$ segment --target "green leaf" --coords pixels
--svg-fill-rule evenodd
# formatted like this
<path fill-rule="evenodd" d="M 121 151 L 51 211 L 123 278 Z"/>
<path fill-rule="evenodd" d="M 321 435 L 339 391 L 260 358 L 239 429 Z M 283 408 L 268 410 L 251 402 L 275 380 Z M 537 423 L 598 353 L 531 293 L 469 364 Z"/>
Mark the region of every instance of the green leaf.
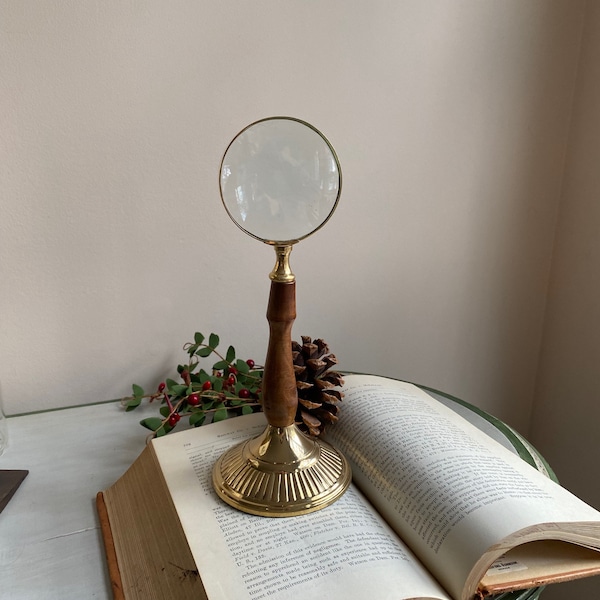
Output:
<path fill-rule="evenodd" d="M 174 396 L 180 396 L 187 395 L 187 391 L 188 387 L 186 385 L 182 384 L 176 384 L 171 387 L 169 387 L 169 389 L 170 393 Z"/>
<path fill-rule="evenodd" d="M 140 397 L 136 397 L 129 400 L 126 405 L 126 412 L 133 410 L 140 405 L 140 404 L 142 400 Z"/>
<path fill-rule="evenodd" d="M 200 357 L 205 358 L 209 356 L 213 352 L 213 348 L 209 346 L 200 348 L 196 351 L 196 355 Z"/>
<path fill-rule="evenodd" d="M 139 398 L 140 398 L 144 396 L 144 390 L 138 385 L 133 383 L 132 388 L 132 389 L 134 397 Z"/>
<path fill-rule="evenodd" d="M 247 387 L 252 395 L 257 393 L 259 388 L 260 388 L 260 382 L 252 381 L 248 380 L 246 388 Z"/>
<path fill-rule="evenodd" d="M 198 374 L 200 383 L 203 383 L 209 380 L 211 380 L 211 376 L 203 369 L 201 369 Z"/>
<path fill-rule="evenodd" d="M 253 407 L 248 405 L 244 405 L 242 408 L 242 414 L 244 415 L 253 413 Z"/>
<path fill-rule="evenodd" d="M 227 419 L 228 416 L 227 409 L 223 407 L 221 403 L 222 408 L 218 408 L 215 412 L 213 418 L 213 422 L 218 422 Z"/>
<path fill-rule="evenodd" d="M 235 366 L 238 371 L 239 372 L 244 374 L 249 373 L 250 369 L 248 365 L 244 360 L 239 359 L 235 361 Z"/>
<path fill-rule="evenodd" d="M 196 427 L 200 426 L 204 423 L 206 416 L 204 412 L 195 412 L 189 416 L 189 424 L 192 426 Z"/>
<path fill-rule="evenodd" d="M 164 404 L 166 405 L 161 406 L 159 410 L 160 414 L 164 417 L 168 417 L 171 413 L 171 411 L 168 405 Z"/>
<path fill-rule="evenodd" d="M 226 368 L 229 366 L 229 362 L 225 360 L 220 360 L 214 364 L 212 368 L 215 370 L 221 370 Z"/>
<path fill-rule="evenodd" d="M 170 393 L 171 389 L 172 388 L 180 384 L 172 379 L 168 378 L 165 382 L 166 386 Z"/>
<path fill-rule="evenodd" d="M 213 390 L 217 392 L 221 391 L 223 387 L 223 379 L 219 377 L 214 377 L 212 381 Z"/>
<path fill-rule="evenodd" d="M 198 345 L 202 344 L 205 338 L 203 334 L 199 332 L 196 332 L 194 336 L 194 340 L 197 345 Z"/>
<path fill-rule="evenodd" d="M 156 432 L 160 428 L 162 424 L 162 420 L 157 417 L 149 417 L 140 421 L 141 425 L 151 430 Z"/>
<path fill-rule="evenodd" d="M 169 432 L 168 431 L 164 426 L 159 428 L 155 431 L 156 437 L 160 437 L 165 435 Z M 170 427 L 169 430 L 171 429 Z"/>
<path fill-rule="evenodd" d="M 235 349 L 234 347 L 230 345 L 227 351 L 226 355 L 226 359 L 225 359 L 227 363 L 232 363 L 235 359 Z"/>
<path fill-rule="evenodd" d="M 220 342 L 219 336 L 213 333 L 211 333 L 209 337 L 209 341 L 208 345 L 213 349 L 215 349 L 219 344 L 219 340 Z"/>

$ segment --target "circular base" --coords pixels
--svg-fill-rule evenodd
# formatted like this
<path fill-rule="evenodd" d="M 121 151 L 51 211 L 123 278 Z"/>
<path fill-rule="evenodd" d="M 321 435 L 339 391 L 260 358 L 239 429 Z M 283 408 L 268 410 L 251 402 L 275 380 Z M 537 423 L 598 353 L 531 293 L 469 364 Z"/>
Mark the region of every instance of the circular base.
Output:
<path fill-rule="evenodd" d="M 223 454 L 214 466 L 212 476 L 214 488 L 220 498 L 233 507 L 254 515 L 277 517 L 295 516 L 315 511 L 330 505 L 344 493 L 351 481 L 351 471 L 345 457 L 327 443 L 306 436 L 294 425 L 282 428 L 269 426 L 262 435 L 235 446 Z"/>

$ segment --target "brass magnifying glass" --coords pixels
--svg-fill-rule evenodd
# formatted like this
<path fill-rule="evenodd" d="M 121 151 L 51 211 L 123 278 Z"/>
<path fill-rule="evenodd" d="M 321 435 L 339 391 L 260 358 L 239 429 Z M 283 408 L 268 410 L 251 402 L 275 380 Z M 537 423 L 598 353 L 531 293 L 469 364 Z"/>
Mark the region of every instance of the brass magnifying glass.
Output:
<path fill-rule="evenodd" d="M 213 485 L 218 495 L 227 503 L 242 511 L 257 515 L 279 517 L 299 515 L 327 507 L 342 495 L 351 481 L 351 471 L 344 456 L 327 443 L 303 434 L 294 423 L 298 401 L 292 356 L 291 331 L 296 315 L 295 279 L 289 260 L 293 245 L 320 229 L 332 215 L 339 201 L 341 190 L 341 171 L 337 155 L 328 140 L 313 126 L 298 119 L 287 117 L 272 117 L 251 123 L 235 137 L 226 150 L 220 166 L 220 188 L 223 204 L 232 220 L 248 235 L 274 247 L 276 255 L 275 265 L 269 276 L 271 282 L 267 313 L 269 340 L 263 375 L 262 402 L 268 425 L 262 435 L 235 446 L 221 456 L 213 468 Z"/>

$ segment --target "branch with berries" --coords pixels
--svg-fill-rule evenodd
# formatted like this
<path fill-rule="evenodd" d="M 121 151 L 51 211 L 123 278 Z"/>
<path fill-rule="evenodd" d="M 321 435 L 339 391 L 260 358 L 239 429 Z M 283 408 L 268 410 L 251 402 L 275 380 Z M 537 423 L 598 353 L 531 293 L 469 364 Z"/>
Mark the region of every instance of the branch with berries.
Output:
<path fill-rule="evenodd" d="M 127 411 L 132 411 L 145 400 L 159 403 L 159 417 L 149 417 L 139 422 L 157 437 L 170 433 L 184 417 L 188 419 L 189 425 L 197 427 L 210 422 L 217 422 L 231 417 L 260 411 L 263 368 L 251 359 L 244 360 L 237 358 L 235 348 L 231 345 L 223 355 L 217 349 L 220 343 L 219 336 L 211 332 L 207 340 L 202 333 L 195 332 L 194 342 L 186 343 L 183 348 L 188 355 L 187 363 L 178 365 L 177 370 L 181 380 L 168 379 L 160 384 L 155 392 L 147 393 L 137 384 L 132 385 L 132 395 L 120 400 Z M 337 388 L 343 384 L 342 374 L 329 370 L 337 364 L 337 360 L 323 340 L 302 336 L 302 344 L 292 341 L 292 351 L 299 401 L 295 422 L 302 431 L 314 436 L 319 436 L 328 424 L 336 422 L 339 417 L 339 406 L 344 394 Z M 210 372 L 200 367 L 200 360 L 209 358 L 213 353 L 218 359 L 212 366 Z"/>

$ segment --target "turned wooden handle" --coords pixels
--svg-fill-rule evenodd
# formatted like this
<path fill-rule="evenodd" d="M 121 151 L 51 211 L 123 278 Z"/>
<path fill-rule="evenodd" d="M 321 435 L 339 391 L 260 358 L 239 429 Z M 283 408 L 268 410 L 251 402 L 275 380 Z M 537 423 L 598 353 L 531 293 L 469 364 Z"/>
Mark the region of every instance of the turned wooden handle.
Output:
<path fill-rule="evenodd" d="M 275 427 L 286 427 L 294 423 L 298 400 L 292 355 L 291 340 L 291 332 L 293 323 L 296 317 L 295 282 L 282 282 L 272 281 L 271 286 L 267 314 L 270 330 L 270 335 L 263 377 L 262 393 L 263 397 L 263 409 L 269 424 Z"/>

